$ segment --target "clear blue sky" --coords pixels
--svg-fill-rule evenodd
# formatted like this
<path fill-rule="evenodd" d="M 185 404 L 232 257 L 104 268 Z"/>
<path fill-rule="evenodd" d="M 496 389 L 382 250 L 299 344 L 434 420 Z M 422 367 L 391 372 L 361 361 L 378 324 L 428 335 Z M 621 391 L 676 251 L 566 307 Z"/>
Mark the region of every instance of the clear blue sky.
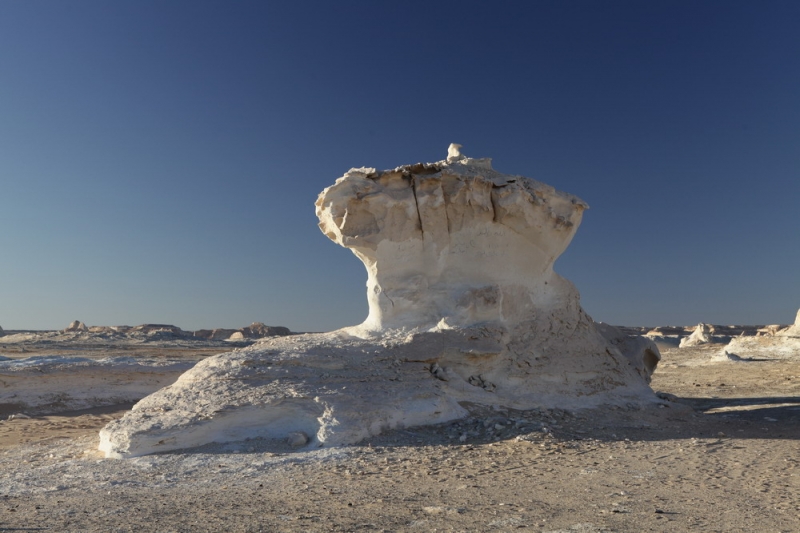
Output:
<path fill-rule="evenodd" d="M 792 322 L 800 297 L 800 1 L 405 1 L 86 1 L 3 0 L 0 4 L 0 326 L 6 329 L 56 329 L 77 318 L 91 325 L 167 322 L 188 329 L 243 326 L 255 320 L 298 330 L 324 330 L 358 323 L 366 316 L 365 271 L 355 256 L 322 236 L 312 207 L 318 193 L 354 165 L 390 168 L 403 164 L 444 159 L 449 142 L 462 143 L 467 156 L 494 158 L 495 169 L 535 178 L 583 198 L 592 206 L 570 248 L 555 267 L 578 286 L 584 307 L 596 320 L 629 325 Z"/>

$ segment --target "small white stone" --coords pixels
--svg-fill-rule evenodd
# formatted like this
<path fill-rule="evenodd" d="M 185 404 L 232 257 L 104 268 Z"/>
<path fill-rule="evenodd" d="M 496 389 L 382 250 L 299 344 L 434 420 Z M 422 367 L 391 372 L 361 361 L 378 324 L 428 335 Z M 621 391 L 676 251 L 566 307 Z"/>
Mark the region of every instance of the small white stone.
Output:
<path fill-rule="evenodd" d="M 309 438 L 305 433 L 298 431 L 292 432 L 287 436 L 287 443 L 293 448 L 298 448 L 304 446 L 309 442 Z"/>
<path fill-rule="evenodd" d="M 448 152 L 447 161 L 450 162 L 461 160 L 465 158 L 465 156 L 461 154 L 460 150 L 462 147 L 462 145 L 456 143 L 452 143 L 449 145 Z"/>

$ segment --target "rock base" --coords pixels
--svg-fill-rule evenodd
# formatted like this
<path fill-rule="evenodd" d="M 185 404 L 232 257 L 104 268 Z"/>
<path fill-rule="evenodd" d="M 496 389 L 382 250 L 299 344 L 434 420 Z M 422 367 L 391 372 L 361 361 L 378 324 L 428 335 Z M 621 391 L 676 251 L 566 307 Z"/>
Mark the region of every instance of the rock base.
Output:
<path fill-rule="evenodd" d="M 609 404 L 651 403 L 657 400 L 645 381 L 649 371 L 646 363 L 659 352 L 643 339 L 628 345 L 620 338 L 616 346 L 597 332 L 587 316 L 582 345 L 566 347 L 550 338 L 548 343 L 531 331 L 527 337 L 493 326 L 419 332 L 388 331 L 377 340 L 352 337 L 346 329 L 330 333 L 278 338 L 203 360 L 171 385 L 143 399 L 124 417 L 109 424 L 100 433 L 100 449 L 108 457 L 120 458 L 252 438 L 280 439 L 297 448 L 352 444 L 390 429 L 440 423 L 468 416 L 470 404 L 525 409 L 545 407 L 576 409 Z"/>

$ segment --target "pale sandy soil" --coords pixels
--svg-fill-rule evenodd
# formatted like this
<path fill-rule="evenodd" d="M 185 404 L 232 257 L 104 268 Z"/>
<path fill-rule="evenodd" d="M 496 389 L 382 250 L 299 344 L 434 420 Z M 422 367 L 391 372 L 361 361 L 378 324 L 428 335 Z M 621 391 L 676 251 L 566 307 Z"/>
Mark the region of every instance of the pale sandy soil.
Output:
<path fill-rule="evenodd" d="M 95 450 L 98 430 L 109 420 L 122 415 L 126 406 L 0 422 L 0 531 L 444 531 L 791 532 L 800 529 L 800 361 L 709 362 L 721 347 L 667 350 L 653 381 L 653 388 L 679 398 L 665 407 L 576 412 L 539 412 L 477 411 L 473 418 L 454 424 L 395 432 L 348 449 L 300 453 L 274 452 L 273 443 L 258 441 L 124 460 L 104 460 Z"/>

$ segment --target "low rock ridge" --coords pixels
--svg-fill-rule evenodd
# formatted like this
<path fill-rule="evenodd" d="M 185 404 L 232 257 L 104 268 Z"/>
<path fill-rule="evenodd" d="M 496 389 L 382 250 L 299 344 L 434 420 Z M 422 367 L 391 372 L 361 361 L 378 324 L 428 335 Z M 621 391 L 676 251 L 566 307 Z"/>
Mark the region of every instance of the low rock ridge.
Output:
<path fill-rule="evenodd" d="M 275 336 L 284 336 L 293 334 L 288 328 L 281 326 L 268 326 L 259 322 L 255 322 L 248 326 L 237 329 L 222 329 L 187 331 L 173 325 L 165 324 L 144 324 L 136 326 L 121 325 L 117 326 L 86 326 L 83 322 L 75 320 L 64 330 L 55 331 L 25 330 L 3 332 L 0 328 L 0 335 L 5 343 L 27 342 L 35 344 L 42 342 L 46 343 L 76 341 L 126 340 L 147 342 L 174 341 L 219 341 L 248 342 Z"/>
<path fill-rule="evenodd" d="M 740 361 L 767 359 L 800 359 L 800 309 L 796 316 L 794 324 L 787 327 L 776 327 L 768 329 L 764 334 L 750 337 L 741 336 L 733 338 L 730 342 L 722 351 L 722 357 L 729 360 Z"/>

